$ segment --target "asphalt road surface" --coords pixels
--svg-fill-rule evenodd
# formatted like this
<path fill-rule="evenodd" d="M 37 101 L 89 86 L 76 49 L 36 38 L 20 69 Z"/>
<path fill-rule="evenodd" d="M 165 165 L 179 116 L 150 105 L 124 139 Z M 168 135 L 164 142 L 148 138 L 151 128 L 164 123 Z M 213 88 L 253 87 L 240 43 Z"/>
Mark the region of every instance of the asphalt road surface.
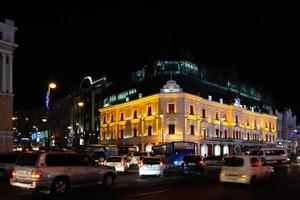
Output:
<path fill-rule="evenodd" d="M 114 185 L 111 189 L 106 189 L 101 186 L 95 186 L 77 189 L 71 189 L 65 196 L 54 196 L 47 194 L 33 194 L 26 190 L 11 187 L 7 181 L 0 181 L 0 200 L 76 200 L 111 199 L 140 199 L 145 200 L 149 199 L 153 200 L 168 199 L 204 199 L 215 200 L 213 199 L 243 200 L 254 199 L 252 200 L 280 199 L 284 200 L 291 199 L 300 199 L 300 165 L 284 165 L 275 167 L 274 181 L 270 184 L 259 184 L 255 187 L 250 187 L 236 184 L 222 185 L 218 182 L 219 167 L 209 167 L 204 175 L 188 175 L 184 176 L 173 174 L 175 175 L 164 177 L 155 177 L 139 178 L 137 170 L 131 170 L 127 175 L 119 176 Z"/>

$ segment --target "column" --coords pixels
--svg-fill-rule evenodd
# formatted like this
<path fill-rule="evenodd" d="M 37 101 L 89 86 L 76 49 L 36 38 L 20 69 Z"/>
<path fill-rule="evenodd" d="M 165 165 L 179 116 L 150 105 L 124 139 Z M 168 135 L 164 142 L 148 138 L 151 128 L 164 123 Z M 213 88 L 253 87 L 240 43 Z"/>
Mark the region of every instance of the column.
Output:
<path fill-rule="evenodd" d="M 13 93 L 13 55 L 9 55 L 8 71 L 9 72 L 8 75 L 9 73 L 7 84 L 8 82 L 8 89 L 9 93 Z"/>
<path fill-rule="evenodd" d="M 6 54 L 2 53 L 2 84 L 1 82 L 2 86 L 2 91 L 5 92 L 6 92 Z"/>

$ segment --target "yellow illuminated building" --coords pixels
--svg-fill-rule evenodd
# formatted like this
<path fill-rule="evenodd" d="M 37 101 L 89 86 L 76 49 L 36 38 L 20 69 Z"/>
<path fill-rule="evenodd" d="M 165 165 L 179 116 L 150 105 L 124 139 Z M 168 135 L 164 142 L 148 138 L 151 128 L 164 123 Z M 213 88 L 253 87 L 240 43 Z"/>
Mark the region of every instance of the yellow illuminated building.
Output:
<path fill-rule="evenodd" d="M 101 124 L 100 133 L 100 139 L 101 143 L 129 145 L 136 145 L 142 151 L 150 151 L 152 146 L 161 142 L 182 141 L 192 141 L 196 143 L 197 148 L 197 152 L 204 156 L 214 154 L 214 155 L 238 153 L 243 146 L 253 146 L 271 144 L 275 144 L 276 138 L 277 117 L 272 115 L 264 114 L 249 110 L 239 105 L 237 101 L 235 105 L 229 105 L 213 101 L 197 96 L 183 92 L 174 80 L 169 80 L 160 93 L 115 105 L 111 105 L 100 109 L 100 120 Z"/>

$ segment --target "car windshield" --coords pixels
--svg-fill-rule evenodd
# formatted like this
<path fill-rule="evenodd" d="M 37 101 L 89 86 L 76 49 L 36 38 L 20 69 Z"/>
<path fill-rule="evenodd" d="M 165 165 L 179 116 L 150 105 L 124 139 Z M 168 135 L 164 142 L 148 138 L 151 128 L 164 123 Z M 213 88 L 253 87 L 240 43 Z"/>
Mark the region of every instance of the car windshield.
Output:
<path fill-rule="evenodd" d="M 243 160 L 242 158 L 232 157 L 227 157 L 229 158 L 225 158 L 225 164 L 223 165 L 228 166 L 236 167 L 243 166 Z"/>
<path fill-rule="evenodd" d="M 31 153 L 27 153 L 25 154 L 19 155 L 21 156 L 17 159 L 16 164 L 18 165 L 31 166 L 35 166 L 38 159 L 39 154 Z"/>
<path fill-rule="evenodd" d="M 160 164 L 160 158 L 144 158 L 143 161 L 144 164 Z"/>
<path fill-rule="evenodd" d="M 191 163 L 197 163 L 201 161 L 201 157 L 199 156 L 185 156 L 183 159 L 184 162 Z"/>
<path fill-rule="evenodd" d="M 108 157 L 106 161 L 109 162 L 121 162 L 122 158 L 120 157 Z"/>

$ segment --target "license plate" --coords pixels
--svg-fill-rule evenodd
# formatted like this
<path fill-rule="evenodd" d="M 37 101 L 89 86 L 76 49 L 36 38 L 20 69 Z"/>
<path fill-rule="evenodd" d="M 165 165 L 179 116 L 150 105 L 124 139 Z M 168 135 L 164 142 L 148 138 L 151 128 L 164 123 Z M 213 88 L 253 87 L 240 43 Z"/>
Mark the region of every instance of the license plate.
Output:
<path fill-rule="evenodd" d="M 28 176 L 28 172 L 26 171 L 18 171 L 18 175 L 21 177 L 27 177 Z"/>
<path fill-rule="evenodd" d="M 194 163 L 188 163 L 189 166 L 194 166 L 196 164 Z"/>

